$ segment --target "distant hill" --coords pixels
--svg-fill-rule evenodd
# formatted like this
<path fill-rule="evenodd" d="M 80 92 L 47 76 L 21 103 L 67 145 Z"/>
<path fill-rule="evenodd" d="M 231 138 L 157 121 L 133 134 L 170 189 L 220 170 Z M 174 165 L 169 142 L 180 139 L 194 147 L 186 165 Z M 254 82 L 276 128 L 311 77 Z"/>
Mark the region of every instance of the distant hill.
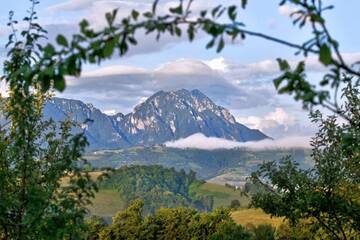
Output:
<path fill-rule="evenodd" d="M 106 115 L 90 104 L 86 104 L 80 101 L 60 98 L 55 98 L 46 104 L 44 112 L 46 118 L 52 118 L 55 120 L 62 120 L 69 118 L 77 121 L 80 125 L 77 131 L 83 130 L 90 143 L 90 149 L 94 150 L 99 149 L 108 149 L 125 148 L 137 146 L 150 146 L 180 139 L 188 137 L 196 133 L 201 133 L 208 137 L 215 137 L 242 142 L 251 141 L 257 141 L 269 138 L 258 130 L 249 128 L 237 122 L 234 117 L 227 109 L 217 105 L 205 95 L 198 90 L 190 91 L 183 89 L 176 91 L 168 92 L 160 91 L 150 97 L 144 102 L 135 107 L 134 111 L 126 115 L 119 113 L 113 116 Z"/>
<path fill-rule="evenodd" d="M 167 207 L 167 208 L 183 206 L 196 208 L 199 210 L 205 210 L 210 211 L 213 207 L 213 197 L 209 196 L 201 196 L 193 193 L 190 189 L 201 185 L 204 183 L 198 180 L 197 180 L 194 172 L 176 171 L 173 168 L 169 169 L 159 166 L 154 165 L 152 166 L 125 166 L 111 172 L 110 177 L 98 182 L 99 190 L 116 190 L 125 202 L 125 206 L 137 199 L 142 199 L 144 202 L 144 207 L 145 213 L 153 213 L 158 209 L 162 207 Z"/>
<path fill-rule="evenodd" d="M 233 149 L 201 150 L 199 149 L 184 149 L 170 148 L 162 146 L 154 146 L 150 147 L 137 147 L 115 150 L 106 150 L 96 151 L 92 153 L 88 153 L 85 157 L 93 167 L 98 168 L 108 167 L 113 168 L 117 168 L 130 165 L 161 165 L 169 168 L 173 167 L 179 171 L 183 169 L 187 172 L 191 170 L 195 171 L 200 179 L 209 179 L 222 175 L 221 179 L 212 179 L 217 183 L 223 183 L 227 182 L 231 183 L 244 182 L 251 172 L 255 171 L 260 163 L 270 161 L 277 161 L 288 155 L 292 156 L 295 161 L 299 163 L 301 167 L 306 168 L 311 165 L 310 150 L 304 149 L 275 149 L 269 150 Z"/>

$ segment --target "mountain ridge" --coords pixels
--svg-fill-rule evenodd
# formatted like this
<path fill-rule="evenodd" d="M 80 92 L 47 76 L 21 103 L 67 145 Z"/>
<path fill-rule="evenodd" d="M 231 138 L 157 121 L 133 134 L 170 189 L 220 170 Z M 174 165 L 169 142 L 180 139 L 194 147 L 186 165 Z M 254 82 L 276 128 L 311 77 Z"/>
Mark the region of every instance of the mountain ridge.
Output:
<path fill-rule="evenodd" d="M 61 121 L 69 118 L 81 124 L 77 131 L 83 130 L 90 143 L 90 148 L 94 150 L 101 149 L 105 149 L 126 148 L 136 146 L 149 146 L 185 138 L 196 133 L 201 133 L 208 137 L 216 137 L 240 142 L 253 141 L 257 141 L 270 138 L 257 129 L 251 129 L 237 122 L 232 114 L 225 108 L 217 105 L 208 97 L 197 89 L 190 91 L 183 89 L 175 91 L 158 91 L 143 102 L 135 106 L 134 110 L 126 115 L 119 113 L 112 115 L 108 115 L 102 112 L 91 104 L 86 104 L 79 100 L 60 98 L 55 98 L 46 104 L 44 110 L 44 115 L 47 119 L 51 118 L 57 121 Z"/>

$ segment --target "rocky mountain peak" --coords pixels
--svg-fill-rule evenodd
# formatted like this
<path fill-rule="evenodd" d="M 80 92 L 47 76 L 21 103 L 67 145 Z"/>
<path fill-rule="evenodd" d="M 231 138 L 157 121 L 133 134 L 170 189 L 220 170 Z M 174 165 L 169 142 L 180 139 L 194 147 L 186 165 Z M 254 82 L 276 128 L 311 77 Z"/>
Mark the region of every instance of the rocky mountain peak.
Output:
<path fill-rule="evenodd" d="M 162 144 L 168 141 L 173 141 L 181 138 L 185 138 L 196 133 L 201 133 L 209 137 L 217 137 L 241 142 L 248 141 L 255 141 L 267 138 L 267 136 L 257 130 L 252 130 L 241 124 L 237 123 L 235 119 L 227 109 L 217 105 L 201 91 L 196 89 L 191 91 L 184 89 L 173 91 L 160 91 L 151 96 L 144 102 L 135 107 L 133 112 L 126 115 L 119 113 L 110 117 L 91 105 L 86 105 L 80 101 L 56 98 L 47 104 L 45 111 L 45 116 L 60 120 L 70 116 L 74 120 L 81 122 L 87 119 L 95 120 L 83 128 L 88 138 L 93 149 L 115 148 L 119 148 L 143 145 L 147 145 Z"/>

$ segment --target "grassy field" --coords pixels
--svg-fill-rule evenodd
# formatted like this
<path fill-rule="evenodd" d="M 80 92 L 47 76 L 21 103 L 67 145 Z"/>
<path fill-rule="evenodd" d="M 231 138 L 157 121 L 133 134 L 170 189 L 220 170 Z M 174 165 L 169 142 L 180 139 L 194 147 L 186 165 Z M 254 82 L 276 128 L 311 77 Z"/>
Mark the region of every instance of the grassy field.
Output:
<path fill-rule="evenodd" d="M 100 190 L 96 195 L 92 202 L 94 203 L 88 207 L 92 215 L 96 215 L 101 217 L 105 217 L 109 218 L 115 215 L 118 211 L 122 210 L 126 207 L 118 192 L 115 190 Z"/>
<path fill-rule="evenodd" d="M 275 227 L 277 227 L 283 223 L 283 219 L 281 218 L 272 218 L 261 210 L 262 209 L 242 209 L 232 213 L 232 217 L 236 223 L 245 226 L 249 224 L 257 225 L 262 224 L 270 224 Z"/>
<path fill-rule="evenodd" d="M 124 209 L 125 205 L 119 193 L 115 190 L 100 190 L 96 195 L 92 205 L 89 207 L 92 214 L 100 216 L 109 217 L 113 216 L 117 211 Z M 220 185 L 209 183 L 205 183 L 199 187 L 196 191 L 201 195 L 212 195 L 214 198 L 214 208 L 221 207 L 227 207 L 231 204 L 231 200 L 238 199 L 242 206 L 247 206 L 249 201 L 247 197 L 241 197 L 239 189 L 235 191 L 227 187 Z"/>
<path fill-rule="evenodd" d="M 249 198 L 244 196 L 241 196 L 239 190 L 234 190 L 230 188 L 226 187 L 222 185 L 211 183 L 206 183 L 202 185 L 197 189 L 198 193 L 202 195 L 212 195 L 214 198 L 214 208 L 223 207 L 229 207 L 232 200 L 239 200 L 241 207 L 245 207 L 248 206 L 249 202 Z"/>
<path fill-rule="evenodd" d="M 262 224 L 270 224 L 277 228 L 282 223 L 283 219 L 281 218 L 272 218 L 259 209 L 247 209 L 249 202 L 249 198 L 241 195 L 239 190 L 235 190 L 225 186 L 212 183 L 204 183 L 195 190 L 200 195 L 212 195 L 214 198 L 214 208 L 223 207 L 229 207 L 231 201 L 236 199 L 240 201 L 242 209 L 233 212 L 232 216 L 235 222 L 244 226 L 251 224 L 255 225 Z M 88 206 L 92 215 L 96 215 L 110 219 L 113 216 L 119 211 L 123 210 L 126 206 L 119 193 L 115 190 L 107 190 L 101 189 L 96 195 L 92 205 Z M 102 173 L 99 172 L 94 172 L 90 174 L 94 180 Z M 66 180 L 63 182 L 66 184 Z"/>

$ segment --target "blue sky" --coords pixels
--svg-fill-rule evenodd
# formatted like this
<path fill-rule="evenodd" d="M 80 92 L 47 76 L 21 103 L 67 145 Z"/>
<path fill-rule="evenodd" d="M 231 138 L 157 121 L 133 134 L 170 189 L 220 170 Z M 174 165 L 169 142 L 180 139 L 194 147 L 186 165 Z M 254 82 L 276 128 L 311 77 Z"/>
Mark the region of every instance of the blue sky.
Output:
<path fill-rule="evenodd" d="M 216 54 L 214 50 L 205 50 L 205 45 L 208 40 L 206 36 L 200 36 L 191 44 L 184 39 L 165 37 L 158 43 L 154 40 L 154 36 L 139 35 L 140 41 L 139 47 L 131 50 L 128 56 L 107 61 L 100 66 L 86 66 L 82 79 L 69 79 L 67 91 L 60 96 L 78 99 L 92 103 L 103 111 L 128 113 L 137 104 L 159 90 L 175 90 L 181 88 L 198 88 L 219 104 L 229 108 L 237 119 L 251 127 L 259 128 L 270 135 L 277 137 L 296 135 L 308 135 L 312 131 L 306 118 L 307 113 L 289 97 L 276 95 L 271 82 L 278 72 L 274 60 L 278 57 L 296 60 L 293 50 L 277 44 L 254 38 L 249 38 L 242 42 L 227 46 L 221 54 Z M 39 20 L 49 31 L 50 40 L 59 32 L 69 35 L 77 30 L 77 23 L 84 18 L 89 19 L 91 23 L 97 27 L 101 27 L 104 20 L 104 13 L 115 7 L 119 8 L 120 15 L 126 16 L 133 7 L 140 11 L 150 9 L 151 0 L 42 0 L 38 8 Z M 293 6 L 279 8 L 277 0 L 250 0 L 247 9 L 239 13 L 239 18 L 250 29 L 298 43 L 301 43 L 309 37 L 309 30 L 294 28 L 288 15 Z M 333 0 L 323 0 L 329 4 L 335 4 L 335 9 L 327 13 L 328 25 L 335 38 L 339 40 L 341 49 L 350 61 L 359 60 L 360 52 L 359 45 L 360 33 L 357 29 L 360 17 L 356 10 L 360 9 L 360 0 L 337 1 Z M 8 31 L 6 26 L 8 11 L 14 10 L 16 19 L 21 19 L 30 5 L 28 0 L 18 0 L 14 1 L 3 1 L 0 11 L 0 62 L 4 59 L 4 46 Z M 240 2 L 237 0 L 196 0 L 195 9 L 202 9 L 219 3 L 230 4 Z M 314 57 L 307 60 L 310 66 L 309 76 L 315 80 L 320 76 L 322 70 Z M 173 1 L 163 0 L 159 8 L 164 9 Z"/>

